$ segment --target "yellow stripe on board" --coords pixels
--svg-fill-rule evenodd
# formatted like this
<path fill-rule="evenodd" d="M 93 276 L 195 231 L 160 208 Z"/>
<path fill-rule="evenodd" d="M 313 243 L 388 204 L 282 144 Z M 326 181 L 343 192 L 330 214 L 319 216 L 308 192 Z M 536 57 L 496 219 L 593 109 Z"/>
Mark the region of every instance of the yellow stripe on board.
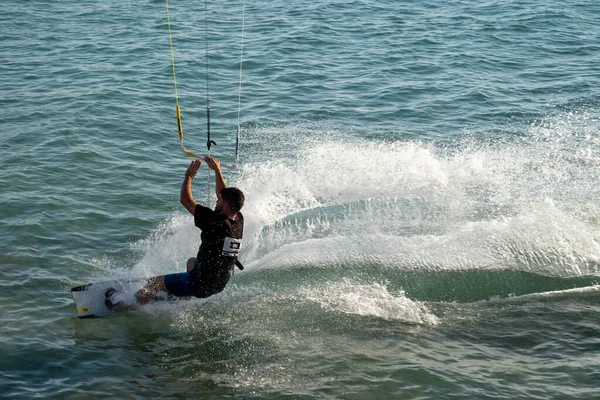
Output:
<path fill-rule="evenodd" d="M 89 311 L 88 308 L 78 308 L 75 310 L 79 313 L 87 312 Z"/>

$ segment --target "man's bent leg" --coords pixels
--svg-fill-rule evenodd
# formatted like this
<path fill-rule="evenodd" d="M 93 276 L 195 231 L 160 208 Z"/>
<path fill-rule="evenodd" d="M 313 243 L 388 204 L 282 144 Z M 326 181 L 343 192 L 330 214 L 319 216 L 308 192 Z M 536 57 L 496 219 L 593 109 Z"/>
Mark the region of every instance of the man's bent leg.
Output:
<path fill-rule="evenodd" d="M 135 295 L 136 299 L 139 304 L 146 304 L 151 301 L 154 297 L 156 293 L 160 291 L 167 292 L 165 284 L 165 275 L 149 278 L 144 287 L 138 291 Z"/>

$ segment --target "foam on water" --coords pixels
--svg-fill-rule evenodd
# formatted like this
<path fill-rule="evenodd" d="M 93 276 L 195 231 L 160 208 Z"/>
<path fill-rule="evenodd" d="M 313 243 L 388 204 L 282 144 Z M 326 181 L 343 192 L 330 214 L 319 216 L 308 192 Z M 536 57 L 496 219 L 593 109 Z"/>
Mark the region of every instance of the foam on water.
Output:
<path fill-rule="evenodd" d="M 436 325 L 440 320 L 428 310 L 423 304 L 408 299 L 403 292 L 395 294 L 390 293 L 385 286 L 377 283 L 373 284 L 357 284 L 346 279 L 340 282 L 331 283 L 321 287 L 311 287 L 299 289 L 299 294 L 303 299 L 317 303 L 327 311 L 339 312 L 364 316 L 380 317 L 386 320 L 395 320 L 410 323 Z"/>
<path fill-rule="evenodd" d="M 467 140 L 454 146 L 437 147 L 431 143 L 409 142 L 372 142 L 329 132 L 326 140 L 310 140 L 324 135 L 316 133 L 308 138 L 294 139 L 281 132 L 282 136 L 297 147 L 297 157 L 272 158 L 269 162 L 247 163 L 237 180 L 248 194 L 246 241 L 246 258 L 268 263 L 277 258 L 305 263 L 331 262 L 336 259 L 343 263 L 358 258 L 384 260 L 390 265 L 428 259 L 440 268 L 465 267 L 497 267 L 535 269 L 551 274 L 572 273 L 595 274 L 598 270 L 586 268 L 586 261 L 596 262 L 598 210 L 594 201 L 600 164 L 598 159 L 597 120 L 587 111 L 559 113 L 531 125 L 525 137 L 498 144 Z M 530 263 L 538 257 L 540 263 Z"/>

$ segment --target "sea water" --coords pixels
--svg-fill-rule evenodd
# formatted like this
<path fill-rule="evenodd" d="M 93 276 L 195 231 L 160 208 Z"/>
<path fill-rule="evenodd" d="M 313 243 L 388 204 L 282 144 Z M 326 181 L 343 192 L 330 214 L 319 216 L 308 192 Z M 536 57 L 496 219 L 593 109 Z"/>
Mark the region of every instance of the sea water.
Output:
<path fill-rule="evenodd" d="M 245 1 L 219 0 L 212 2 L 173 0 L 169 3 L 178 94 L 187 149 L 206 155 L 207 104 L 211 109 L 211 154 L 233 166 L 239 109 L 241 133 L 238 167 L 223 169 L 228 183 L 246 192 L 245 229 L 241 261 L 245 264 L 219 296 L 170 305 L 155 304 L 124 316 L 77 320 L 69 289 L 80 284 L 180 272 L 197 250 L 201 234 L 179 202 L 179 191 L 189 159 L 179 152 L 167 18 L 164 1 L 6 0 L 0 3 L 0 397 L 10 399 L 150 398 L 393 399 L 600 398 L 600 306 L 600 3 L 593 1 L 323 1 Z M 194 182 L 194 197 L 203 204 L 214 205 L 214 181 L 204 165 Z M 240 53 L 243 61 L 240 93 Z"/>

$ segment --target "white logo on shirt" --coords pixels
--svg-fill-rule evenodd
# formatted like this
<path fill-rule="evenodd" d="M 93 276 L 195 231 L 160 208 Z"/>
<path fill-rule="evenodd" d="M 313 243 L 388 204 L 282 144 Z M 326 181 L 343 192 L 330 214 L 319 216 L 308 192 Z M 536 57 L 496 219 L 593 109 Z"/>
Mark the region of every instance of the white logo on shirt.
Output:
<path fill-rule="evenodd" d="M 241 246 L 241 239 L 237 239 L 229 237 L 225 237 L 224 244 L 222 254 L 224 256 L 232 257 L 236 257 L 239 255 Z"/>

